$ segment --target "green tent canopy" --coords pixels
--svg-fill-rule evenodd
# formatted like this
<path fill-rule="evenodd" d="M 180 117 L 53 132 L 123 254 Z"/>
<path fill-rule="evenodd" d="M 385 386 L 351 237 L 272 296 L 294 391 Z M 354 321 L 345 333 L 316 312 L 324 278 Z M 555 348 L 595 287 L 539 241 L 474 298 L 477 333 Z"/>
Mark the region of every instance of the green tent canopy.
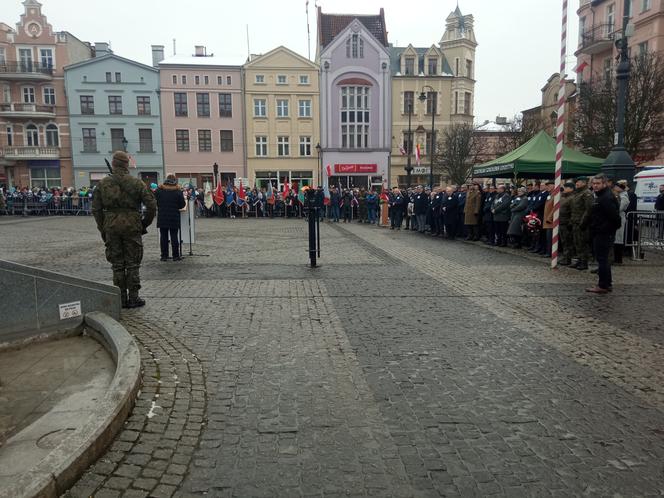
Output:
<path fill-rule="evenodd" d="M 544 131 L 541 131 L 530 140 L 516 149 L 503 156 L 488 162 L 473 167 L 473 177 L 486 178 L 553 178 L 555 171 L 555 154 L 556 144 L 553 138 Z M 565 146 L 563 156 L 563 176 L 567 177 L 574 176 L 587 176 L 599 173 L 604 160 L 587 155 Z"/>

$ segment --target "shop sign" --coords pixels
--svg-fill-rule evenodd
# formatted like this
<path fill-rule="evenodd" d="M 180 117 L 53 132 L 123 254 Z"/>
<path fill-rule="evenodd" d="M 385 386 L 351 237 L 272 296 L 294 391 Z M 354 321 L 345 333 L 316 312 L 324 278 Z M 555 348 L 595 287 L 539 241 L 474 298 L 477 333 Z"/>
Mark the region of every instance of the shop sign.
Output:
<path fill-rule="evenodd" d="M 378 170 L 378 164 L 334 164 L 334 172 L 337 174 L 355 174 L 376 173 Z"/>

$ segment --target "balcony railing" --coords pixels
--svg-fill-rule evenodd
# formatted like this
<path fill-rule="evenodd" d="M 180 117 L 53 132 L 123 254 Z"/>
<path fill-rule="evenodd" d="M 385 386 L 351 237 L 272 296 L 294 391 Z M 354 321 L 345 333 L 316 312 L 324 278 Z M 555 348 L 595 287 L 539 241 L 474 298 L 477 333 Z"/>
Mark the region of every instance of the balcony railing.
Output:
<path fill-rule="evenodd" d="M 595 53 L 594 52 L 603 50 L 612 45 L 615 35 L 615 25 L 611 23 L 605 23 L 592 26 L 590 29 L 582 32 L 580 38 L 580 51 Z"/>
<path fill-rule="evenodd" d="M 0 116 L 15 117 L 19 117 L 23 116 L 28 117 L 37 117 L 41 116 L 46 117 L 51 117 L 55 116 L 55 105 L 43 105 L 31 103 L 2 103 L 0 106 Z"/>
<path fill-rule="evenodd" d="M 4 157 L 5 159 L 14 160 L 43 159 L 59 159 L 59 147 L 23 146 L 9 146 L 0 148 L 0 158 Z"/>
<path fill-rule="evenodd" d="M 0 78 L 9 75 L 31 76 L 48 77 L 52 77 L 54 69 L 52 65 L 43 65 L 32 62 L 6 62 L 1 64 L 0 65 Z"/>

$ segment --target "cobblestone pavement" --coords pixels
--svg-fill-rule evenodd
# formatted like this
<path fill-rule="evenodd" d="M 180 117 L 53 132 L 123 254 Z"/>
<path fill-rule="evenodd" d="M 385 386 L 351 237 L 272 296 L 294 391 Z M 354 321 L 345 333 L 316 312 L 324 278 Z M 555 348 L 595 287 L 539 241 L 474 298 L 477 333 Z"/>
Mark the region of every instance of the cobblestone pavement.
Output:
<path fill-rule="evenodd" d="M 143 271 L 145 308 L 124 313 L 122 321 L 141 346 L 144 369 L 142 393 L 124 430 L 102 458 L 68 491 L 67 496 L 396 496 L 662 496 L 664 490 L 664 356 L 661 314 L 664 268 L 628 265 L 615 270 L 615 292 L 608 296 L 587 296 L 582 290 L 593 281 L 593 275 L 570 270 L 551 272 L 542 260 L 492 250 L 473 244 L 436 240 L 415 234 L 359 225 L 323 225 L 321 268 L 306 267 L 305 224 L 295 220 L 199 220 L 199 241 L 192 256 L 179 263 L 160 263 L 153 229 Z M 0 222 L 0 252 L 3 258 L 105 281 L 111 276 L 103 257 L 103 249 L 89 217 Z"/>

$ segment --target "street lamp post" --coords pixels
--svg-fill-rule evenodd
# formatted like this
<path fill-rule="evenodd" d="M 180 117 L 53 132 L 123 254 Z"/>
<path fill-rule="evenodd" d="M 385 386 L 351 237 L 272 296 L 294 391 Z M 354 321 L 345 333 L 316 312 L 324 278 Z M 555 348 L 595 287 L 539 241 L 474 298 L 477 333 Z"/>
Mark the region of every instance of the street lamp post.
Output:
<path fill-rule="evenodd" d="M 215 162 L 213 165 L 213 173 L 214 177 L 213 182 L 213 188 L 216 188 L 217 183 L 218 179 L 218 175 L 219 167 L 217 163 Z"/>
<path fill-rule="evenodd" d="M 411 176 L 413 169 L 411 162 L 411 152 L 413 141 L 412 137 L 411 122 L 412 113 L 413 109 L 413 105 L 412 101 L 408 101 L 408 133 L 407 156 L 407 165 L 405 166 L 407 186 L 407 190 L 411 188 Z"/>
<path fill-rule="evenodd" d="M 424 92 L 425 88 L 430 90 L 431 100 L 432 127 L 430 148 L 429 152 L 430 156 L 430 165 L 429 184 L 432 191 L 434 187 L 433 184 L 434 182 L 433 167 L 435 147 L 435 117 L 437 105 L 437 95 L 433 87 L 425 85 L 422 89 L 418 98 L 422 102 L 428 101 L 428 95 Z"/>
<path fill-rule="evenodd" d="M 318 156 L 319 170 L 319 181 L 318 183 L 321 187 L 323 184 L 323 175 L 322 154 L 322 148 L 320 144 L 321 143 L 317 143 L 316 148 Z"/>
<path fill-rule="evenodd" d="M 624 1 L 622 35 L 616 43 L 619 53 L 619 63 L 616 70 L 618 87 L 617 102 L 616 129 L 614 140 L 614 146 L 602 166 L 603 172 L 615 179 L 625 178 L 632 183 L 635 171 L 635 165 L 625 147 L 625 118 L 627 103 L 627 93 L 630 76 L 630 62 L 628 48 L 628 38 L 627 34 L 630 15 L 630 2 Z"/>

